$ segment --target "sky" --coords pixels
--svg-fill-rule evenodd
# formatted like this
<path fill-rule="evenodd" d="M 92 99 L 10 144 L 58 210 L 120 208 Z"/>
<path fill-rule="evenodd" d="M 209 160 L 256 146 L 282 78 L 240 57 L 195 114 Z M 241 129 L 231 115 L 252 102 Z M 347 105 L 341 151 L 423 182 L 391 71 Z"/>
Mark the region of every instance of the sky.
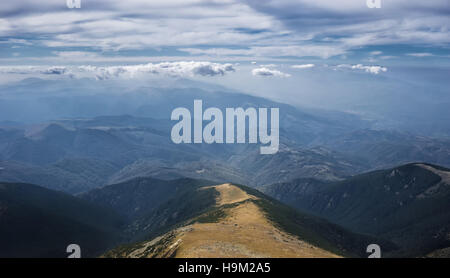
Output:
<path fill-rule="evenodd" d="M 450 34 L 450 0 L 381 0 L 381 8 L 368 8 L 366 0 L 279 0 L 275 1 L 257 0 L 238 1 L 230 0 L 217 1 L 189 0 L 154 0 L 150 1 L 136 0 L 122 1 L 100 0 L 80 0 L 81 8 L 69 8 L 65 0 L 19 0 L 15 1 L 1 1 L 0 6 L 0 27 L 1 63 L 6 65 L 43 64 L 91 64 L 184 61 L 214 61 L 218 62 L 257 61 L 291 61 L 313 60 L 319 62 L 346 60 L 354 63 L 381 64 L 389 60 L 402 61 L 415 61 L 419 63 L 443 61 L 448 65 Z"/>
<path fill-rule="evenodd" d="M 397 86 L 397 90 L 410 90 L 415 83 L 423 91 L 429 86 L 444 92 L 449 85 L 448 76 L 450 65 L 450 0 L 380 0 L 381 8 L 369 8 L 366 0 L 209 0 L 131 0 L 123 1 L 101 0 L 80 0 L 80 8 L 69 7 L 66 0 L 19 0 L 0 2 L 0 83 L 8 83 L 29 77 L 52 78 L 94 78 L 98 80 L 145 78 L 150 76 L 187 77 L 225 85 L 232 88 L 286 102 L 293 102 L 320 106 L 324 104 L 322 92 L 329 90 L 326 85 L 333 85 L 333 90 L 350 91 L 367 90 L 360 82 L 370 82 L 375 89 L 393 88 L 392 80 L 405 83 L 403 87 Z M 297 95 L 300 87 L 303 94 Z"/>

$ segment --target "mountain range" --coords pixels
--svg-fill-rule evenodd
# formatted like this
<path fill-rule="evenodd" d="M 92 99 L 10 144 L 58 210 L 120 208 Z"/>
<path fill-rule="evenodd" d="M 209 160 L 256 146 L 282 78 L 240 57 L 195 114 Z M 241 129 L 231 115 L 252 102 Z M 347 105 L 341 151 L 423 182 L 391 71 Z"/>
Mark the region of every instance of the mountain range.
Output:
<path fill-rule="evenodd" d="M 364 247 L 373 242 L 378 242 L 388 250 L 396 250 L 396 246 L 390 242 L 370 236 L 354 233 L 320 218 L 299 212 L 251 188 L 239 185 L 228 184 L 216 185 L 212 182 L 189 179 L 166 181 L 149 178 L 137 178 L 124 183 L 106 186 L 74 197 L 63 193 L 28 184 L 1 183 L 0 188 L 2 247 L 1 257 L 65 257 L 65 247 L 73 243 L 78 244 L 81 248 L 83 256 L 96 256 L 106 251 L 102 256 L 127 256 L 132 253 L 143 252 L 142 257 L 150 256 L 159 257 L 180 255 L 191 256 L 241 256 L 310 257 L 364 256 L 365 251 Z M 184 246 L 179 239 L 173 247 L 175 237 L 196 237 L 200 235 L 194 245 L 202 245 L 203 251 L 191 246 L 187 253 L 183 253 L 178 249 Z M 260 239 L 273 246 L 260 246 Z M 143 243 L 150 250 L 138 250 Z M 21 237 L 21 244 L 17 245 L 17 237 Z M 28 235 L 32 229 L 33 235 Z M 248 238 L 253 238 L 249 243 Z"/>
<path fill-rule="evenodd" d="M 39 125 L 8 127 L 0 128 L 0 181 L 33 183 L 70 193 L 79 193 L 103 185 L 121 182 L 131 178 L 147 176 L 165 179 L 185 177 L 213 180 L 219 182 L 231 182 L 259 186 L 301 178 L 310 177 L 322 180 L 339 180 L 361 172 L 388 167 L 410 162 L 421 161 L 443 165 L 449 165 L 450 144 L 444 139 L 437 139 L 412 136 L 396 132 L 368 130 L 362 129 L 326 141 L 317 137 L 315 143 L 305 144 L 282 138 L 280 148 L 277 154 L 270 156 L 261 156 L 256 145 L 202 145 L 186 144 L 176 145 L 171 142 L 169 134 L 171 126 L 170 121 L 129 116 L 109 116 L 89 119 L 60 120 Z M 319 140 L 325 141 L 319 144 Z"/>
<path fill-rule="evenodd" d="M 83 256 L 126 257 L 212 257 L 216 256 L 283 257 L 365 257 L 367 244 L 379 244 L 386 257 L 446 256 L 450 243 L 449 185 L 450 139 L 445 136 L 437 137 L 384 128 L 378 122 L 349 113 L 298 107 L 244 94 L 210 84 L 177 79 L 172 85 L 104 83 L 86 79 L 77 80 L 76 84 L 69 80 L 27 79 L 0 89 L 0 257 L 64 257 L 66 245 L 74 243 L 81 246 Z M 170 112 L 179 106 L 192 109 L 193 99 L 202 99 L 205 106 L 223 109 L 230 107 L 278 107 L 280 111 L 280 149 L 275 155 L 261 155 L 257 145 L 243 144 L 174 144 L 170 138 L 171 127 Z M 267 242 L 267 248 L 257 242 Z"/>
<path fill-rule="evenodd" d="M 334 182 L 326 182 L 313 179 L 299 179 L 286 183 L 279 183 L 264 187 L 262 191 L 285 203 L 304 211 L 329 220 L 353 231 L 383 238 L 392 242 L 400 247 L 398 255 L 409 256 L 418 256 L 426 254 L 438 249 L 447 248 L 450 244 L 450 170 L 439 166 L 421 163 L 413 163 L 390 169 L 376 171 L 354 176 L 345 180 Z"/>
<path fill-rule="evenodd" d="M 0 183 L 0 203 L 2 251 L 1 257 L 60 257 L 66 255 L 63 248 L 71 243 L 80 244 L 85 256 L 130 257 L 185 257 L 196 256 L 305 257 L 366 256 L 365 247 L 374 243 L 381 246 L 384 256 L 441 256 L 450 245 L 449 236 L 450 232 L 448 207 L 450 195 L 450 171 L 445 168 L 427 164 L 408 164 L 396 168 L 371 172 L 335 182 L 311 179 L 300 179 L 287 183 L 281 183 L 265 186 L 259 190 L 236 184 L 219 184 L 210 181 L 185 178 L 170 180 L 162 180 L 151 178 L 135 178 L 122 183 L 103 186 L 75 196 L 29 184 Z M 274 247 L 264 250 L 245 238 L 255 235 L 255 231 L 261 232 L 258 237 Z M 21 244 L 16 244 L 19 236 Z"/>

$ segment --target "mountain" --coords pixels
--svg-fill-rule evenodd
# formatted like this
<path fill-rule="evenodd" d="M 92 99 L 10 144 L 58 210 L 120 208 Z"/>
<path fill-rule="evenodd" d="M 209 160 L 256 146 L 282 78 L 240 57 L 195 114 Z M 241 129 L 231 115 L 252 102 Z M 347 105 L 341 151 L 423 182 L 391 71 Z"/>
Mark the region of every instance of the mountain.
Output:
<path fill-rule="evenodd" d="M 150 177 L 169 180 L 184 177 L 210 180 L 219 183 L 230 182 L 249 185 L 253 187 L 288 181 L 299 178 L 314 178 L 322 180 L 340 180 L 353 175 L 371 170 L 414 160 L 449 163 L 450 144 L 444 139 L 439 140 L 386 131 L 360 130 L 325 139 L 317 139 L 307 146 L 282 136 L 279 150 L 276 154 L 268 156 L 260 155 L 259 145 L 239 144 L 174 144 L 170 139 L 171 122 L 167 120 L 122 115 L 80 119 L 66 119 L 38 125 L 22 130 L 1 129 L 3 144 L 0 148 L 0 181 L 21 182 L 37 184 L 53 189 L 60 190 L 73 194 L 84 192 L 96 187 L 121 182 L 138 177 Z"/>
<path fill-rule="evenodd" d="M 293 106 L 254 96 L 244 94 L 218 86 L 186 80 L 173 80 L 168 83 L 98 81 L 87 79 L 76 80 L 45 80 L 35 78 L 0 86 L 0 181 L 31 183 L 77 195 L 103 185 L 119 183 L 138 177 L 151 177 L 159 179 L 171 180 L 184 177 L 209 180 L 218 183 L 232 182 L 254 187 L 289 181 L 300 178 L 311 178 L 336 181 L 361 173 L 416 161 L 421 161 L 450 167 L 450 141 L 445 138 L 435 138 L 379 129 L 379 125 L 354 114 Z M 280 109 L 280 149 L 275 155 L 264 156 L 259 153 L 259 145 L 239 144 L 174 144 L 169 137 L 174 123 L 170 119 L 170 113 L 174 108 L 185 107 L 192 110 L 194 99 L 202 99 L 204 107 L 216 107 L 222 109 L 233 107 L 276 107 Z"/>
<path fill-rule="evenodd" d="M 179 161 L 169 162 L 162 160 L 140 159 L 133 163 L 126 166 L 110 177 L 108 183 L 111 184 L 119 183 L 139 177 L 149 177 L 166 180 L 171 180 L 185 177 L 187 178 L 208 180 L 218 182 L 222 182 L 227 180 L 238 183 L 245 183 L 250 180 L 248 173 L 241 171 L 238 167 L 233 167 L 224 162 L 202 158 L 197 161 Z"/>
<path fill-rule="evenodd" d="M 388 251 L 397 248 L 393 244 L 376 238 L 353 233 L 320 218 L 301 213 L 282 204 L 249 187 L 231 184 L 209 185 L 205 181 L 201 186 L 198 181 L 186 179 L 177 181 L 180 185 L 167 186 L 167 181 L 162 182 L 151 179 L 137 179 L 123 184 L 107 186 L 84 194 L 83 198 L 102 203 L 122 211 L 132 220 L 129 228 L 139 229 L 142 235 L 140 240 L 113 249 L 105 253 L 104 257 L 320 257 L 365 256 L 366 246 L 375 241 L 380 242 Z M 157 201 L 148 206 L 148 202 L 141 202 L 148 196 Z M 142 203 L 147 205 L 141 210 Z"/>
<path fill-rule="evenodd" d="M 251 186 L 264 185 L 305 176 L 326 179 L 336 180 L 366 169 L 368 165 L 333 151 L 317 147 L 310 149 L 298 145 L 294 142 L 284 139 L 277 154 L 270 156 L 261 156 L 258 145 L 238 144 L 174 144 L 170 138 L 171 122 L 164 120 L 124 115 L 120 116 L 105 116 L 89 119 L 70 119 L 60 120 L 23 130 L 20 134 L 5 139 L 6 143 L 0 153 L 0 181 L 33 183 L 74 194 L 80 193 L 102 185 L 118 183 L 138 177 L 151 177 L 170 180 L 185 177 L 215 181 L 219 183 L 230 182 L 246 184 Z"/>
<path fill-rule="evenodd" d="M 432 138 L 399 131 L 387 130 L 381 130 L 362 129 L 334 137 L 328 137 L 318 138 L 315 144 L 337 151 L 344 155 L 350 156 L 357 160 L 363 161 L 375 168 L 386 168 L 417 161 L 423 161 L 434 164 L 448 166 L 450 167 L 450 141 L 448 137 L 436 138 Z"/>
<path fill-rule="evenodd" d="M 105 160 L 117 160 L 124 157 L 120 157 L 121 153 L 136 151 L 137 147 L 123 140 L 112 133 L 104 131 L 100 129 L 79 129 L 73 130 L 54 123 L 48 125 L 40 131 L 27 135 L 15 140 L 10 141 L 8 145 L 3 151 L 2 156 L 4 160 L 18 161 L 36 165 L 45 165 L 56 162 L 64 158 L 85 157 L 96 158 L 101 157 Z"/>
<path fill-rule="evenodd" d="M 248 148 L 244 151 L 232 155 L 227 161 L 230 165 L 243 172 L 248 174 L 248 179 L 246 184 L 256 187 L 284 181 L 288 181 L 302 177 L 313 177 L 322 180 L 339 180 L 345 177 L 362 171 L 370 167 L 362 161 L 353 158 L 325 148 L 320 147 L 308 148 L 303 148 L 297 145 L 281 144 L 279 150 L 276 154 L 263 156 L 256 149 Z"/>
<path fill-rule="evenodd" d="M 0 257 L 67 257 L 66 248 L 69 244 L 79 244 L 82 257 L 96 256 L 103 250 L 109 248 L 121 240 L 120 234 L 122 219 L 114 212 L 63 193 L 46 189 L 36 185 L 16 183 L 7 183 L 1 182 L 0 187 Z"/>
<path fill-rule="evenodd" d="M 342 181 L 332 182 L 318 181 L 314 179 L 299 179 L 291 182 L 275 184 L 262 188 L 265 193 L 299 209 L 327 219 L 346 228 L 359 233 L 369 234 L 387 239 L 398 245 L 401 249 L 397 256 L 423 256 L 436 250 L 450 247 L 450 170 L 436 165 L 421 163 L 413 163 L 386 170 L 381 170 L 355 176 Z"/>
<path fill-rule="evenodd" d="M 48 80 L 33 78 L 0 86 L 0 181 L 32 183 L 73 194 L 77 194 L 101 186 L 123 182 L 138 177 L 149 177 L 171 180 L 183 177 L 211 180 L 220 183 L 230 182 L 249 185 L 253 187 L 288 181 L 299 178 L 311 178 L 337 181 L 356 174 L 415 161 L 422 161 L 450 167 L 450 141 L 445 138 L 435 138 L 379 129 L 380 125 L 351 113 L 299 107 L 241 93 L 223 87 L 190 80 L 174 79 L 157 82 L 139 82 L 97 81 L 88 79 L 72 80 Z M 277 154 L 269 156 L 260 156 L 259 145 L 239 144 L 174 144 L 169 137 L 174 123 L 170 119 L 170 113 L 174 109 L 182 106 L 191 110 L 195 99 L 202 99 L 204 108 L 216 107 L 222 110 L 232 107 L 275 107 L 280 109 L 280 148 Z"/>
<path fill-rule="evenodd" d="M 309 142 L 316 136 L 335 135 L 361 127 L 370 127 L 372 123 L 362 120 L 353 114 L 338 112 L 331 113 L 326 111 L 299 108 L 267 99 L 237 92 L 233 90 L 200 82 L 195 82 L 187 80 L 178 80 L 166 84 L 131 82 L 98 81 L 86 79 L 76 80 L 47 80 L 35 78 L 0 86 L 0 118 L 5 121 L 42 122 L 58 119 L 77 118 L 91 118 L 107 115 L 113 116 L 124 115 L 169 120 L 172 111 L 179 107 L 186 107 L 192 111 L 194 98 L 203 100 L 204 107 L 215 107 L 222 109 L 233 107 L 253 108 L 266 107 L 275 107 L 280 108 L 280 128 L 286 131 L 285 136 L 304 143 Z"/>
<path fill-rule="evenodd" d="M 162 180 L 151 178 L 136 178 L 117 184 L 109 185 L 80 194 L 79 197 L 85 200 L 116 212 L 126 219 L 126 224 L 123 230 L 124 234 L 129 241 L 133 241 L 137 239 L 151 235 L 187 219 L 211 206 L 214 202 L 214 196 L 207 191 L 197 191 L 200 187 L 214 184 L 214 182 L 184 178 L 172 180 Z"/>
<path fill-rule="evenodd" d="M 25 183 L 38 184 L 44 187 L 73 194 L 84 192 L 103 184 L 107 183 L 108 177 L 117 172 L 119 168 L 113 164 L 99 159 L 90 158 L 74 158 L 72 159 L 63 159 L 53 164 L 41 166 L 32 165 L 27 163 L 12 161 L 0 161 L 0 181 L 16 183 Z"/>
<path fill-rule="evenodd" d="M 107 184 L 113 184 L 139 177 L 151 177 L 159 179 L 171 180 L 184 177 L 214 181 L 218 183 L 230 182 L 248 185 L 254 187 L 289 181 L 300 178 L 311 178 L 336 181 L 363 172 L 417 160 L 449 165 L 450 143 L 443 139 L 433 139 L 386 131 L 362 130 L 346 133 L 339 136 L 316 138 L 311 144 L 305 145 L 281 136 L 279 150 L 276 154 L 268 156 L 260 155 L 259 145 L 239 144 L 174 144 L 170 138 L 171 122 L 167 120 L 121 115 L 79 119 L 65 119 L 21 129 L 0 129 L 0 181 L 38 184 L 48 188 L 76 194 Z"/>

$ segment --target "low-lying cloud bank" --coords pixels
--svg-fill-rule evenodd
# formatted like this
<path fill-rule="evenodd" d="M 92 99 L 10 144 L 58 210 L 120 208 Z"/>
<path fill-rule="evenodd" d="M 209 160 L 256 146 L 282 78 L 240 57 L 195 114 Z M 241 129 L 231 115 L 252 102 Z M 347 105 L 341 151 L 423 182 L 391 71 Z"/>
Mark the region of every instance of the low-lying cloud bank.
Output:
<path fill-rule="evenodd" d="M 306 69 L 315 67 L 315 64 L 303 64 L 301 65 L 292 65 L 291 68 L 298 69 Z"/>
<path fill-rule="evenodd" d="M 178 77 L 211 76 L 222 76 L 230 72 L 234 72 L 236 68 L 231 64 L 224 64 L 208 62 L 197 62 L 193 61 L 189 62 L 182 61 L 180 62 L 173 62 L 153 63 L 123 66 L 94 66 L 88 65 L 68 67 L 62 66 L 53 66 L 49 67 L 41 66 L 4 66 L 0 67 L 0 73 L 7 74 L 32 74 L 55 75 L 66 75 L 72 77 L 94 77 L 100 80 L 115 78 L 133 78 L 148 74 Z"/>
<path fill-rule="evenodd" d="M 139 78 L 144 78 L 149 75 L 167 77 L 206 77 L 223 76 L 229 73 L 236 71 L 235 65 L 228 63 L 221 63 L 188 61 L 180 61 L 178 62 L 169 62 L 153 63 L 130 65 L 106 66 L 80 65 L 82 66 L 0 66 L 0 74 L 27 75 L 65 76 L 71 78 L 94 78 L 98 80 L 104 80 L 118 78 L 128 79 Z M 309 69 L 317 67 L 322 69 L 356 71 L 377 75 L 381 73 L 387 72 L 387 68 L 379 65 L 347 64 L 342 64 L 333 66 L 309 64 L 290 65 L 290 69 Z M 287 78 L 292 76 L 275 68 L 280 65 L 270 64 L 258 66 L 251 70 L 251 74 L 256 77 L 270 77 Z"/>
<path fill-rule="evenodd" d="M 318 66 L 322 69 L 338 70 L 361 71 L 367 73 L 377 75 L 383 72 L 387 72 L 388 69 L 385 67 L 377 65 L 369 65 L 357 64 L 353 65 L 349 64 L 339 64 L 341 65 L 329 66 L 328 65 Z M 261 65 L 260 67 L 252 70 L 252 76 L 273 77 L 280 77 L 284 78 L 291 77 L 291 74 L 285 73 L 273 68 L 276 66 L 274 65 Z M 309 69 L 317 67 L 315 64 L 298 64 L 296 65 L 291 65 L 290 68 L 295 69 Z"/>
<path fill-rule="evenodd" d="M 155 64 L 151 63 L 138 65 L 126 66 L 113 66 L 107 67 L 85 66 L 81 66 L 79 67 L 82 71 L 94 73 L 97 79 L 107 79 L 117 77 L 127 77 L 132 78 L 144 74 L 148 74 L 163 75 L 175 77 L 212 76 L 222 76 L 229 72 L 234 72 L 235 70 L 232 64 L 223 64 L 207 62 L 196 62 L 192 61 L 190 62 L 167 62 Z"/>
<path fill-rule="evenodd" d="M 292 75 L 288 74 L 287 74 L 275 69 L 271 69 L 267 67 L 261 67 L 252 70 L 252 74 L 253 76 L 272 77 L 289 77 Z"/>
<path fill-rule="evenodd" d="M 387 68 L 382 66 L 374 65 L 364 65 L 360 64 L 352 65 L 346 64 L 343 64 L 336 66 L 336 69 L 340 69 L 359 70 L 364 71 L 368 73 L 374 74 L 378 74 L 381 72 L 387 72 Z"/>
<path fill-rule="evenodd" d="M 68 73 L 68 68 L 64 66 L 54 66 L 50 67 L 38 66 L 0 66 L 0 74 L 24 74 L 22 75 L 31 74 L 41 74 L 50 75 L 54 74 L 56 75 L 60 75 Z"/>

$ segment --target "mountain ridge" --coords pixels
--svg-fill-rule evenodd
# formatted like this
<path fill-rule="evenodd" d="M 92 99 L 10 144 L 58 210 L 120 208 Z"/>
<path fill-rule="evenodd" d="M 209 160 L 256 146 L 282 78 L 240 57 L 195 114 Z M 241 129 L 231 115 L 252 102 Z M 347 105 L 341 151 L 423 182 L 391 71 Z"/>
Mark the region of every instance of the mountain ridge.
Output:
<path fill-rule="evenodd" d="M 332 182 L 325 182 L 312 179 L 301 179 L 290 182 L 271 185 L 261 189 L 267 194 L 296 208 L 321 217 L 356 232 L 382 237 L 395 243 L 402 248 L 398 255 L 417 256 L 423 256 L 432 251 L 450 246 L 450 188 L 449 169 L 431 164 L 423 163 L 412 163 L 385 170 L 380 170 L 354 176 L 342 181 Z"/>
<path fill-rule="evenodd" d="M 216 191 L 215 202 L 208 210 L 199 213 L 166 231 L 155 235 L 137 243 L 120 246 L 105 253 L 103 257 L 320 257 L 363 256 L 365 252 L 365 247 L 376 239 L 362 235 L 357 235 L 321 219 L 302 214 L 287 207 L 261 193 L 241 185 L 221 184 L 222 185 L 206 186 L 195 189 L 199 192 L 212 189 Z M 396 248 L 393 244 L 379 239 L 388 250 Z"/>

